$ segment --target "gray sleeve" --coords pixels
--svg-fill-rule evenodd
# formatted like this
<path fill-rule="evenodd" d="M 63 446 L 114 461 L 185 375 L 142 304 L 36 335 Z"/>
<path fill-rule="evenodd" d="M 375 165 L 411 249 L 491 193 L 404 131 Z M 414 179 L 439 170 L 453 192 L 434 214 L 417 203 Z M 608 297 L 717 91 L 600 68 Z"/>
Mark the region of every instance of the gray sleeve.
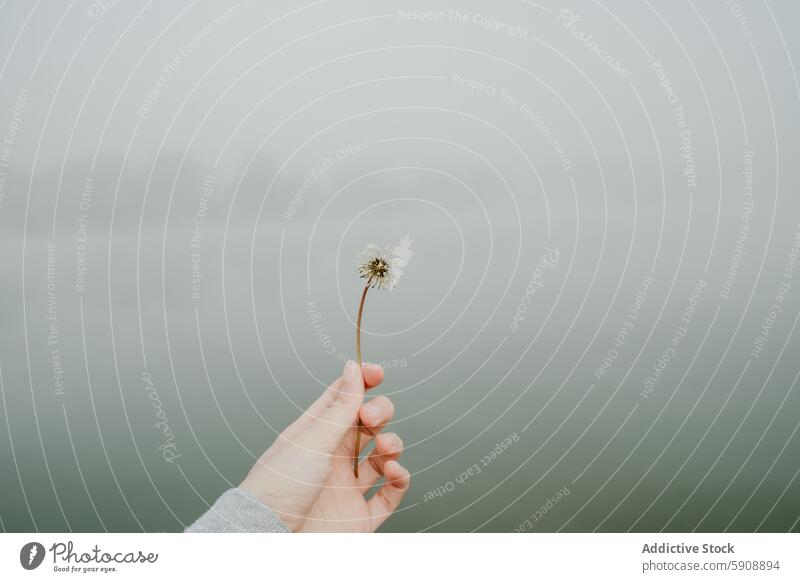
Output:
<path fill-rule="evenodd" d="M 290 533 L 289 529 L 273 511 L 251 494 L 235 487 L 224 492 L 211 508 L 186 529 L 185 533 L 226 533 L 239 532 L 262 533 Z"/>

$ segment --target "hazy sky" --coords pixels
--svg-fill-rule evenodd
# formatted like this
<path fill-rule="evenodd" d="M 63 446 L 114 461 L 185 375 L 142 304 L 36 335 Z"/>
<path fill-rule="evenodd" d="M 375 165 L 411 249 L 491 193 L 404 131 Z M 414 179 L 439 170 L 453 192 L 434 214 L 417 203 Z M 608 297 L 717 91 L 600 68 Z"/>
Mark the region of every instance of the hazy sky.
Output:
<path fill-rule="evenodd" d="M 405 5 L 385 1 L 247 2 L 6 2 L 0 8 L 0 376 L 2 380 L 0 525 L 7 530 L 178 530 L 231 485 L 354 354 L 354 314 L 361 289 L 353 262 L 366 243 L 395 244 L 408 233 L 415 253 L 397 290 L 369 294 L 365 314 L 365 358 L 387 365 L 382 393 L 392 397 L 414 484 L 388 531 L 790 530 L 799 528 L 797 348 L 800 223 L 798 42 L 790 26 L 800 18 L 798 2 L 439 2 Z M 540 508 L 566 489 L 551 510 Z"/>

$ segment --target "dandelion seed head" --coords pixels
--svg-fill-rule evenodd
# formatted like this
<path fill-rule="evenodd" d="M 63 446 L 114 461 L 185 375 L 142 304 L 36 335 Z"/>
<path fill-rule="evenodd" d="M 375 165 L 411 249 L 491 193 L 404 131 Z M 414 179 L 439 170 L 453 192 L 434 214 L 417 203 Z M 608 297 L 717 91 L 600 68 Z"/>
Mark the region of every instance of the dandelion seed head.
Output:
<path fill-rule="evenodd" d="M 396 286 L 402 273 L 402 268 L 406 266 L 412 254 L 409 248 L 412 241 L 407 236 L 402 239 L 399 246 L 382 248 L 374 244 L 370 244 L 359 254 L 357 270 L 361 278 L 366 279 L 371 286 L 389 290 L 393 290 Z"/>

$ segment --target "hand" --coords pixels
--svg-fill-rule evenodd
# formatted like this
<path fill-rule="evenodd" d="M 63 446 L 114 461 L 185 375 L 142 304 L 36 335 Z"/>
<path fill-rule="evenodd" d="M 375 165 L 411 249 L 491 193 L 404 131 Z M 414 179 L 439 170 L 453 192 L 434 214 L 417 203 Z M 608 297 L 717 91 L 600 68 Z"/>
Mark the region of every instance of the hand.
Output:
<path fill-rule="evenodd" d="M 293 424 L 283 431 L 252 468 L 240 487 L 254 495 L 279 515 L 292 531 L 317 532 L 373 532 L 397 509 L 410 483 L 410 473 L 397 462 L 402 452 L 402 440 L 394 433 L 380 433 L 393 416 L 395 408 L 386 396 L 379 396 L 364 404 L 365 389 L 377 386 L 384 378 L 382 367 L 366 364 L 360 370 L 356 362 L 348 361 L 342 374 Z M 354 477 L 352 462 L 357 418 L 362 422 L 361 450 L 374 438 L 375 448 L 359 465 L 359 478 Z M 386 482 L 368 500 L 364 496 L 382 476 Z"/>

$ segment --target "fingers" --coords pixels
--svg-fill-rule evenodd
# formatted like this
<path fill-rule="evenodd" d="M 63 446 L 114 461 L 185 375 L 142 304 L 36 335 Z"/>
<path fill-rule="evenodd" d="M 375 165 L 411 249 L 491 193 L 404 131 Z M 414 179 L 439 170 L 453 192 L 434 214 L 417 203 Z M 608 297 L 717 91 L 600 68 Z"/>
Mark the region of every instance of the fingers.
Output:
<path fill-rule="evenodd" d="M 339 378 L 329 385 L 311 406 L 296 420 L 283 431 L 280 436 L 282 440 L 291 442 L 297 435 L 301 431 L 322 415 L 325 410 L 337 396 L 343 378 Z M 379 385 L 384 380 L 384 372 L 382 367 L 378 365 L 366 363 L 362 365 L 362 371 L 366 389 L 371 389 Z"/>
<path fill-rule="evenodd" d="M 379 396 L 365 403 L 360 410 L 359 415 L 362 425 L 360 429 L 362 433 L 361 443 L 361 447 L 359 452 L 365 448 L 376 434 L 380 433 L 383 429 L 392 419 L 395 411 L 393 403 L 386 396 Z"/>
<path fill-rule="evenodd" d="M 380 433 L 375 438 L 375 447 L 368 457 L 360 463 L 359 467 L 358 486 L 362 494 L 366 493 L 383 475 L 386 462 L 392 460 L 397 461 L 402 453 L 403 447 L 403 443 L 399 436 L 393 433 Z"/>
<path fill-rule="evenodd" d="M 384 463 L 384 474 L 386 482 L 367 502 L 367 508 L 370 514 L 372 530 L 376 530 L 398 507 L 410 485 L 410 473 L 396 461 L 391 460 Z"/>
<path fill-rule="evenodd" d="M 293 440 L 299 446 L 317 451 L 321 453 L 332 454 L 350 428 L 355 422 L 364 397 L 365 386 L 362 371 L 354 361 L 347 361 L 340 381 L 329 388 L 333 395 L 324 410 L 304 428 L 298 432 Z"/>
<path fill-rule="evenodd" d="M 379 385 L 384 380 L 384 371 L 382 367 L 378 365 L 366 363 L 362 365 L 362 370 L 366 389 L 370 389 Z"/>
<path fill-rule="evenodd" d="M 390 422 L 394 415 L 394 405 L 386 396 L 378 396 L 360 407 L 359 414 L 360 426 L 352 428 L 352 434 L 342 441 L 336 454 L 347 459 L 352 459 L 356 442 L 355 431 L 360 430 L 359 453 L 363 451 L 376 435 Z"/>

